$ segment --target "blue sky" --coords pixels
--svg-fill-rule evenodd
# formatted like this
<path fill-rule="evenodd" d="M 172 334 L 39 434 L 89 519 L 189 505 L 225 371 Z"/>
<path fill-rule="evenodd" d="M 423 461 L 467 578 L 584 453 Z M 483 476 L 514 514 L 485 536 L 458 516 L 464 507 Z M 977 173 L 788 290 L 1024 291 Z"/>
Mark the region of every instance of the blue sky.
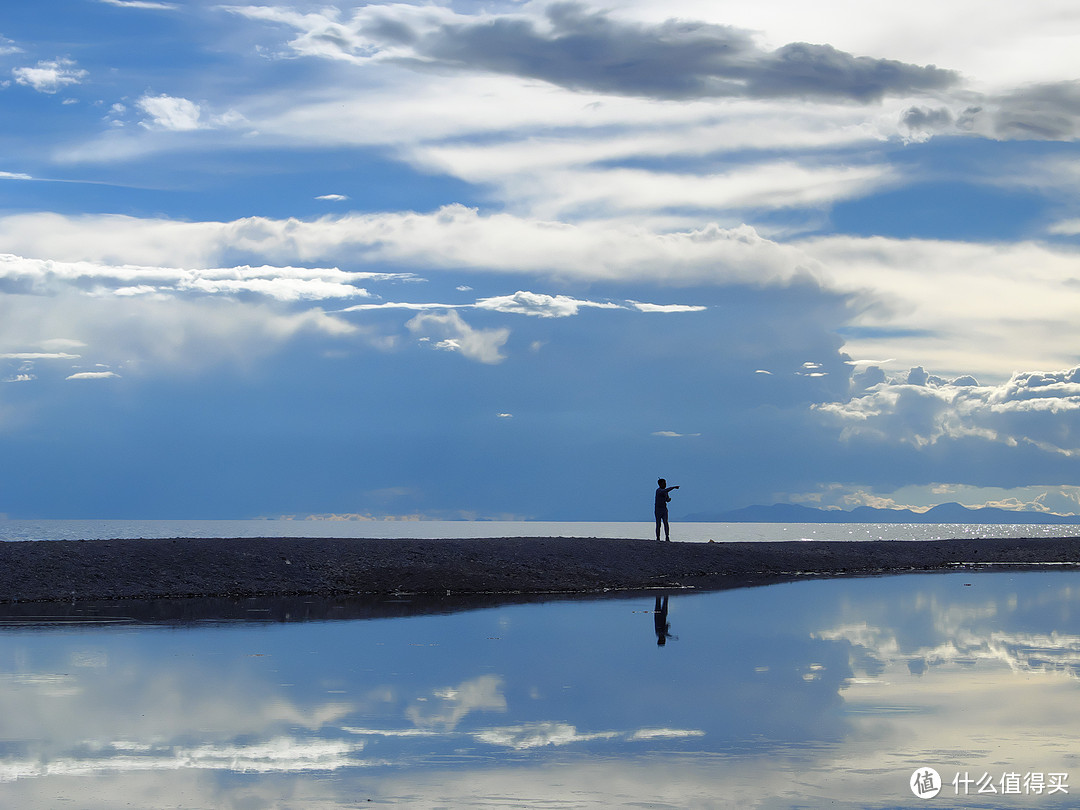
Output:
<path fill-rule="evenodd" d="M 673 516 L 781 501 L 847 509 L 861 504 L 923 508 L 945 501 L 1080 514 L 1080 198 L 1080 82 L 1074 65 L 1080 10 L 1055 0 L 992 9 L 966 0 L 896 3 L 698 2 L 293 3 L 254 5 L 146 0 L 47 0 L 3 8 L 0 24 L 0 512 L 13 517 L 233 517 L 321 515 L 647 520 L 656 476 L 679 484 Z"/>

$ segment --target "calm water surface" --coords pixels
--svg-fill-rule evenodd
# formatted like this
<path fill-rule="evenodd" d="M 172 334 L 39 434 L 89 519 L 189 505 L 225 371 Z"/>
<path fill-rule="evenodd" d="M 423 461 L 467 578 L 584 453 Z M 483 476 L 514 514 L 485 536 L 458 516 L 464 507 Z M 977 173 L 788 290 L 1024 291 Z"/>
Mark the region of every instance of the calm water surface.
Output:
<path fill-rule="evenodd" d="M 616 599 L 499 606 L 450 614 L 381 619 L 203 625 L 10 625 L 0 628 L 0 807 L 165 808 L 542 807 L 546 808 L 879 807 L 1075 807 L 1080 790 L 1080 578 L 1072 572 L 966 573 L 804 582 L 702 594 L 672 593 L 665 604 L 652 595 Z M 941 795 L 931 802 L 916 798 L 908 782 L 929 767 L 945 778 Z"/>
<path fill-rule="evenodd" d="M 79 539 L 205 537 L 363 537 L 386 538 L 464 538 L 553 536 L 574 537 L 653 538 L 655 529 L 653 522 L 442 521 L 212 520 L 0 520 L 0 541 Z M 673 540 L 699 542 L 794 540 L 926 540 L 962 537 L 1047 537 L 1080 536 L 1080 525 L 1030 524 L 903 524 L 729 523 L 677 522 L 672 525 Z"/>

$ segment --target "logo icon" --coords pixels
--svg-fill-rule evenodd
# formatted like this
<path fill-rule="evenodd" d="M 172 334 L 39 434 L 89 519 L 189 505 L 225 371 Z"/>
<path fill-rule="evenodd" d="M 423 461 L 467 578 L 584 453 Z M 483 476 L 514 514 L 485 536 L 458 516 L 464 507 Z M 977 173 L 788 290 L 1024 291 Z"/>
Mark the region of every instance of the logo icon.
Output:
<path fill-rule="evenodd" d="M 942 787 L 941 778 L 935 768 L 923 767 L 914 771 L 909 782 L 913 794 L 920 799 L 929 799 L 938 795 Z"/>

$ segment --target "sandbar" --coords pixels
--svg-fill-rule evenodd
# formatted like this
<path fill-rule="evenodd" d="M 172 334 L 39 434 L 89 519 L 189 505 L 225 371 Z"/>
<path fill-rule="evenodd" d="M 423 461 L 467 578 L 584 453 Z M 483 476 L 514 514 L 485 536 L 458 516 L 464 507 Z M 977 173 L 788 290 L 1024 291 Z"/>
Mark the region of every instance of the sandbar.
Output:
<path fill-rule="evenodd" d="M 968 569 L 1017 570 L 1037 568 L 1080 569 L 1080 538 L 969 538 L 926 541 L 806 541 L 687 543 L 632 539 L 541 537 L 461 539 L 193 538 L 0 542 L 0 604 L 94 600 L 137 600 L 264 597 L 308 595 L 330 597 L 365 595 L 597 594 L 647 590 L 713 590 L 818 577 L 861 576 Z"/>

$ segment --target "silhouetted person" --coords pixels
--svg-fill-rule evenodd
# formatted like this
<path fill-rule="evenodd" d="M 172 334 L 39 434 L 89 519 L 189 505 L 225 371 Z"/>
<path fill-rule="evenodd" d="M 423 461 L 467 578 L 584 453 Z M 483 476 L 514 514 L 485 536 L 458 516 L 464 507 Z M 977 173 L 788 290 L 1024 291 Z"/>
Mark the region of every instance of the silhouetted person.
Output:
<path fill-rule="evenodd" d="M 665 646 L 667 638 L 678 638 L 670 634 L 670 625 L 667 620 L 668 610 L 668 596 L 666 595 L 656 597 L 654 613 L 654 625 L 657 638 L 657 646 Z"/>
<path fill-rule="evenodd" d="M 680 486 L 675 486 L 667 487 L 665 479 L 661 478 L 657 480 L 658 486 L 655 493 L 654 511 L 656 522 L 656 540 L 660 541 L 661 524 L 663 525 L 665 540 L 670 541 L 670 535 L 668 517 L 668 509 L 667 505 L 671 499 L 668 493 L 672 490 L 678 489 Z"/>

